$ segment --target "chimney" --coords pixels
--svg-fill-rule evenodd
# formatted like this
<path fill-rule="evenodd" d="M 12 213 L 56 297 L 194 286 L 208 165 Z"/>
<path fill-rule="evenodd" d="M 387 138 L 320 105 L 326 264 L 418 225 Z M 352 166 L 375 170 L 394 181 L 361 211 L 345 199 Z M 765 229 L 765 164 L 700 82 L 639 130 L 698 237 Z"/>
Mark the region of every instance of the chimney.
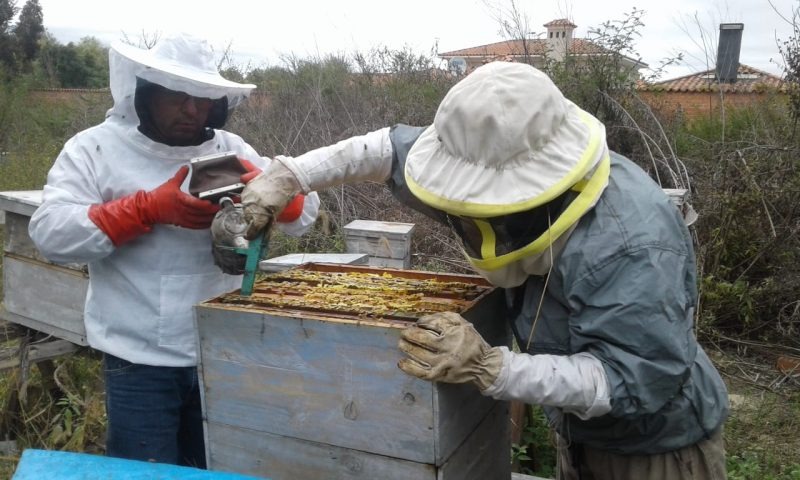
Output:
<path fill-rule="evenodd" d="M 722 23 L 720 26 L 720 32 L 718 46 L 718 51 L 716 65 L 716 74 L 717 80 L 721 83 L 736 83 L 737 77 L 742 35 L 744 26 L 743 23 Z"/>
<path fill-rule="evenodd" d="M 557 19 L 543 25 L 547 30 L 547 38 L 548 54 L 554 61 L 563 61 L 566 56 L 569 52 L 573 37 L 573 32 L 576 27 L 576 25 L 567 19 Z"/>

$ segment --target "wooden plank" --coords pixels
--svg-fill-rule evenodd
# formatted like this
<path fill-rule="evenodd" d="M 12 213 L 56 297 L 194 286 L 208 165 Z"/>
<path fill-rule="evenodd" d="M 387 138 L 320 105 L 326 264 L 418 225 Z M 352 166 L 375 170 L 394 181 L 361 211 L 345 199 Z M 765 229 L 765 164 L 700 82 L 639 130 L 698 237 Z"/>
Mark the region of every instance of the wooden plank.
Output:
<path fill-rule="evenodd" d="M 509 479 L 511 475 L 509 425 L 509 406 L 507 402 L 496 402 L 492 410 L 466 439 L 463 443 L 437 472 L 437 480 L 486 479 Z"/>
<path fill-rule="evenodd" d="M 278 480 L 409 480 L 432 480 L 437 477 L 433 466 L 305 440 L 266 433 L 209 421 L 207 425 L 208 435 L 213 441 L 207 442 L 209 469 L 230 471 Z M 507 451 L 503 458 L 508 459 Z"/>
<path fill-rule="evenodd" d="M 60 356 L 72 353 L 78 350 L 78 346 L 66 340 L 59 340 L 50 341 L 26 345 L 25 347 L 28 364 L 32 364 L 60 357 Z M 0 371 L 20 366 L 20 359 L 18 351 L 14 356 L 0 360 Z"/>
<path fill-rule="evenodd" d="M 405 269 L 410 268 L 411 264 L 410 254 L 404 258 L 398 259 L 374 256 L 368 256 L 368 263 L 370 266 L 391 268 L 398 269 Z"/>
<path fill-rule="evenodd" d="M 385 237 L 395 240 L 404 240 L 408 239 L 412 236 L 415 229 L 415 224 L 411 223 L 395 222 L 388 222 L 368 220 L 354 220 L 343 227 L 345 233 L 353 233 L 364 234 L 368 236 Z"/>
<path fill-rule="evenodd" d="M 5 310 L 23 319 L 30 319 L 35 324 L 22 323 L 23 325 L 73 341 L 74 339 L 59 335 L 53 332 L 68 332 L 79 338 L 85 338 L 85 329 L 83 321 L 84 304 L 88 288 L 88 275 L 75 270 L 27 259 L 9 254 L 5 254 L 3 267 L 4 297 Z M 7 320 L 18 323 L 15 319 L 10 318 Z M 54 327 L 42 329 L 42 325 Z"/>
<path fill-rule="evenodd" d="M 434 464 L 432 384 L 406 375 L 395 366 L 401 355 L 396 346 L 401 328 L 352 323 L 348 324 L 310 318 L 288 318 L 197 306 L 196 313 L 200 343 L 204 399 L 209 421 L 424 463 Z"/>
<path fill-rule="evenodd" d="M 66 330 L 49 323 L 39 320 L 37 320 L 8 312 L 3 306 L 0 306 L 0 319 L 41 332 L 59 338 L 63 339 L 80 346 L 88 346 L 86 339 L 85 332 Z"/>
<path fill-rule="evenodd" d="M 346 250 L 351 253 L 362 253 L 367 254 L 371 257 L 378 257 L 398 259 L 404 259 L 410 255 L 410 241 L 393 240 L 387 237 L 377 236 L 357 235 L 353 233 L 346 233 L 345 240 Z"/>
<path fill-rule="evenodd" d="M 6 253 L 13 254 L 18 256 L 36 260 L 45 263 L 50 263 L 38 250 L 28 234 L 28 229 L 30 217 L 12 212 L 8 212 L 6 216 L 6 223 L 4 241 L 4 249 Z M 74 263 L 58 265 L 60 266 L 79 271 L 86 272 L 87 268 L 84 264 Z"/>
<path fill-rule="evenodd" d="M 52 359 L 68 354 L 73 353 L 78 350 L 78 346 L 68 341 L 61 339 L 31 344 L 27 346 L 28 352 L 28 361 L 31 363 Z"/>
<path fill-rule="evenodd" d="M 499 402 L 483 395 L 472 385 L 436 384 L 438 388 L 434 390 L 434 403 L 436 438 L 440 440 L 436 447 L 436 465 L 440 465 L 451 456 L 461 443 L 478 425 Z M 494 290 L 489 294 L 462 314 L 463 317 L 470 321 L 485 340 L 492 346 L 510 346 L 511 334 L 502 314 L 505 304 L 503 293 L 499 290 Z M 503 441 L 503 439 L 485 439 L 492 442 Z"/>
<path fill-rule="evenodd" d="M 28 228 L 30 217 L 11 212 L 6 213 L 6 222 L 4 238 L 4 248 L 5 252 L 39 260 L 44 262 L 48 261 L 39 253 L 28 234 Z"/>
<path fill-rule="evenodd" d="M 8 212 L 12 212 L 30 217 L 42 202 L 42 190 L 31 190 L 29 191 L 6 191 L 0 192 L 0 210 Z"/>

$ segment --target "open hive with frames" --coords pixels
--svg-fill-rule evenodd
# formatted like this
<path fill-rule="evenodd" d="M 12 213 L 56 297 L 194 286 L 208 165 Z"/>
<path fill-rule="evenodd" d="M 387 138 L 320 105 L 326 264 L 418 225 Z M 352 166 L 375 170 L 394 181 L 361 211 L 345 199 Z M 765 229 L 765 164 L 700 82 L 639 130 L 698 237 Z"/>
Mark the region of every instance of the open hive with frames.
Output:
<path fill-rule="evenodd" d="M 255 309 L 285 309 L 312 311 L 319 315 L 406 321 L 414 321 L 426 314 L 448 311 L 460 312 L 467 309 L 478 299 L 491 290 L 490 286 L 476 277 L 362 267 L 343 267 L 338 265 L 312 264 L 302 267 L 263 276 L 255 283 L 253 295 L 243 296 L 234 292 L 219 298 L 220 303 Z"/>
<path fill-rule="evenodd" d="M 205 415 L 208 468 L 271 478 L 275 480 L 305 478 L 392 479 L 419 479 L 510 478 L 507 404 L 481 395 L 473 385 L 429 382 L 404 374 L 396 365 L 403 355 L 396 346 L 401 332 L 425 314 L 448 311 L 460 313 L 493 345 L 509 345 L 510 335 L 499 311 L 504 307 L 503 293 L 476 276 L 332 264 L 307 264 L 256 279 L 252 296 L 233 291 L 195 306 L 199 342 L 200 372 Z"/>

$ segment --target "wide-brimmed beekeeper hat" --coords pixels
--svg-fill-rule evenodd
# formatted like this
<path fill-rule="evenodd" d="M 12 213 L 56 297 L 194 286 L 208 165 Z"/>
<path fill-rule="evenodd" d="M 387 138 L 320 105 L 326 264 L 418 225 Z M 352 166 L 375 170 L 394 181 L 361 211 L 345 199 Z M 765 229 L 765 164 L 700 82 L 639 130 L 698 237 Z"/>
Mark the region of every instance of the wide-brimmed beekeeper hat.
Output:
<path fill-rule="evenodd" d="M 546 74 L 524 63 L 493 62 L 478 68 L 450 90 L 440 104 L 433 123 L 416 141 L 408 154 L 404 173 L 409 190 L 423 202 L 450 215 L 454 219 L 470 220 L 473 226 L 458 230 L 468 247 L 467 252 L 473 265 L 486 270 L 496 269 L 522 258 L 539 253 L 573 225 L 598 199 L 608 182 L 609 166 L 604 127 L 598 120 L 565 98 Z M 558 218 L 545 217 L 545 228 L 523 240 L 499 224 L 509 222 L 513 215 L 531 212 L 557 199 L 565 205 Z M 525 218 L 516 215 L 512 220 L 524 224 Z M 474 232 L 471 243 L 464 230 Z M 574 192 L 574 198 L 564 196 L 570 190 Z"/>
<path fill-rule="evenodd" d="M 112 42 L 111 49 L 128 60 L 140 66 L 135 73 L 137 77 L 176 91 L 181 91 L 196 97 L 217 99 L 227 97 L 229 107 L 233 108 L 246 98 L 256 85 L 238 83 L 226 79 L 220 75 L 214 57 L 213 49 L 207 41 L 188 34 L 173 34 L 160 40 L 150 49 L 143 49 L 120 42 Z"/>

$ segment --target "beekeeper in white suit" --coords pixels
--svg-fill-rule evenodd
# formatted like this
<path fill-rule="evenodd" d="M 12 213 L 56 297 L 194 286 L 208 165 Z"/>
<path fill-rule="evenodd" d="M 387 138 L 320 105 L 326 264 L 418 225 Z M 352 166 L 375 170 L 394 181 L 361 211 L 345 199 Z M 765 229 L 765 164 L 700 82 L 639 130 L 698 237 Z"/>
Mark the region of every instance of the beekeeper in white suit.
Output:
<path fill-rule="evenodd" d="M 108 428 L 106 449 L 109 456 L 204 467 L 205 461 L 192 305 L 241 286 L 241 276 L 224 275 L 212 260 L 210 224 L 219 206 L 186 193 L 190 159 L 233 150 L 250 172 L 241 177 L 245 183 L 270 163 L 238 136 L 222 130 L 231 109 L 243 102 L 255 86 L 228 81 L 219 75 L 209 43 L 183 34 L 162 39 L 149 51 L 118 43 L 109 50 L 110 85 L 114 103 L 102 124 L 78 133 L 66 143 L 47 177 L 42 204 L 30 220 L 30 236 L 44 256 L 55 262 L 87 262 L 90 280 L 85 312 L 87 342 L 104 353 Z M 281 217 L 280 229 L 298 236 L 307 230 L 316 218 L 319 202 L 315 193 L 294 199 Z"/>
<path fill-rule="evenodd" d="M 631 161 L 607 149 L 603 124 L 567 100 L 546 75 L 525 64 L 496 62 L 478 68 L 451 89 L 440 104 L 432 126 L 425 128 L 397 125 L 290 158 L 280 158 L 246 187 L 242 197 L 252 237 L 269 222 L 269 211 L 277 210 L 295 194 L 361 180 L 386 181 L 398 199 L 449 226 L 462 241 L 464 252 L 475 269 L 495 285 L 506 289 L 509 309 L 495 320 L 510 322 L 522 353 L 488 345 L 465 319 L 454 313 L 429 315 L 403 332 L 399 348 L 408 355 L 398 363 L 401 370 L 425 380 L 474 384 L 484 395 L 542 405 L 563 444 L 559 452 L 559 479 L 713 479 L 726 478 L 721 430 L 728 411 L 726 386 L 693 335 L 693 318 L 697 297 L 696 266 L 691 238 L 680 214 L 656 183 Z"/>

